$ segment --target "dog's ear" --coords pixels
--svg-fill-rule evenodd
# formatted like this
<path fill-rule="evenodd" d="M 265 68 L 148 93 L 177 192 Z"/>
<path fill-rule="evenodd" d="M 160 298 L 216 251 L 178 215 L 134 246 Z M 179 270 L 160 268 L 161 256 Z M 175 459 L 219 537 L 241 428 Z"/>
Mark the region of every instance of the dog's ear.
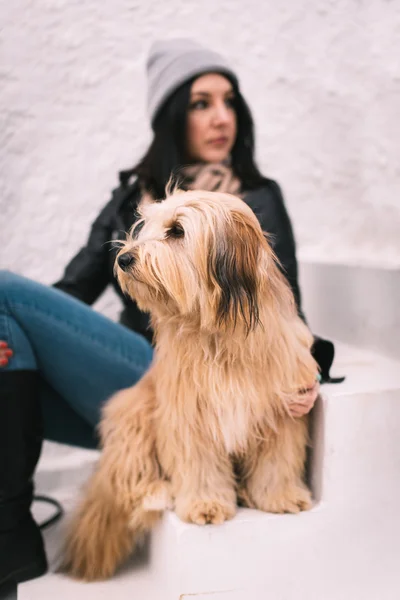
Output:
<path fill-rule="evenodd" d="M 234 329 L 238 322 L 243 321 L 248 334 L 259 322 L 258 289 L 259 271 L 258 267 L 262 236 L 262 231 L 258 231 L 250 219 L 241 213 L 234 213 L 231 221 L 223 226 L 223 230 L 215 237 L 215 247 L 209 262 L 209 273 L 212 284 L 217 287 L 215 313 L 217 324 L 225 326 L 233 324 Z"/>

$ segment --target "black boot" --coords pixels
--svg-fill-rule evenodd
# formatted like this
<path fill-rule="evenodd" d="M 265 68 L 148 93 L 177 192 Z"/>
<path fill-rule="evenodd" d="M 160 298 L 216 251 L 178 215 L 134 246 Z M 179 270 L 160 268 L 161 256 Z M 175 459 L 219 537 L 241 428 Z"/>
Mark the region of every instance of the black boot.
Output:
<path fill-rule="evenodd" d="M 35 371 L 17 370 L 0 372 L 0 586 L 5 583 L 19 583 L 39 576 L 47 572 L 47 562 L 41 533 L 30 512 L 33 493 L 32 477 L 40 455 L 43 437 L 41 413 L 39 398 L 39 374 Z"/>

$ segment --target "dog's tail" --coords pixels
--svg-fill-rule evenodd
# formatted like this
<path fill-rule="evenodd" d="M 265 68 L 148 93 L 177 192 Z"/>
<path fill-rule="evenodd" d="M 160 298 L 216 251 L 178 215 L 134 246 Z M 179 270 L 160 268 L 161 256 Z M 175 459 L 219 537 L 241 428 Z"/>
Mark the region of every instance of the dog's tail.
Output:
<path fill-rule="evenodd" d="M 169 506 L 168 494 L 163 482 L 155 482 L 147 497 L 138 498 L 130 503 L 129 508 L 112 495 L 103 486 L 96 472 L 90 482 L 87 494 L 75 514 L 70 525 L 64 549 L 63 560 L 60 569 L 75 578 L 91 581 L 106 579 L 112 576 L 123 561 L 130 555 L 132 551 L 161 516 L 163 510 Z"/>
<path fill-rule="evenodd" d="M 89 482 L 82 504 L 78 507 L 68 531 L 61 570 L 75 577 L 89 581 L 109 578 L 157 520 L 168 505 L 168 485 L 160 480 L 160 472 L 155 450 L 154 433 L 152 425 L 152 404 L 153 391 L 150 378 L 146 375 L 135 387 L 117 393 L 105 406 L 100 429 L 103 446 L 103 451 L 96 470 Z"/>

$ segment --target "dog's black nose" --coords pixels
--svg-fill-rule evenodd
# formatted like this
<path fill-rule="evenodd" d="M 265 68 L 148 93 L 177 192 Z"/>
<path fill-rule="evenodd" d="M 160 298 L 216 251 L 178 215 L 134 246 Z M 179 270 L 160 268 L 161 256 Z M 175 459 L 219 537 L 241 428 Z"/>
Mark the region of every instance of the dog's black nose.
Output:
<path fill-rule="evenodd" d="M 118 264 L 121 269 L 125 271 L 134 262 L 134 255 L 128 252 L 123 254 L 118 257 Z"/>

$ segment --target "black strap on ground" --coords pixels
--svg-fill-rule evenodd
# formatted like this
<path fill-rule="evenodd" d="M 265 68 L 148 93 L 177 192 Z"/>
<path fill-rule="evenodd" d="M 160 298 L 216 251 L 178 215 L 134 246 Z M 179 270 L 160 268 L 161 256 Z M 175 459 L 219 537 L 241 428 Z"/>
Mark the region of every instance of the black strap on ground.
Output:
<path fill-rule="evenodd" d="M 64 511 L 60 503 L 55 499 L 40 495 L 35 495 L 33 499 L 36 502 L 43 502 L 51 505 L 55 507 L 57 511 L 53 515 L 43 522 L 44 523 L 39 524 L 40 529 L 42 530 L 48 527 L 58 521 L 63 515 Z"/>

